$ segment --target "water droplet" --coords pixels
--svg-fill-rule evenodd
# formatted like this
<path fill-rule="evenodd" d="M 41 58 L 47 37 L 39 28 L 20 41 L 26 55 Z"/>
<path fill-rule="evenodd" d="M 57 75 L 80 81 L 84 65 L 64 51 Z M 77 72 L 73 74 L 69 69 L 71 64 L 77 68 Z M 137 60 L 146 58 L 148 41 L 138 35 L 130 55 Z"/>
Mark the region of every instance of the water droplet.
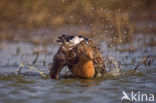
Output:
<path fill-rule="evenodd" d="M 58 14 L 56 13 L 55 11 L 54 15 Z"/>
<path fill-rule="evenodd" d="M 92 7 L 91 10 L 94 10 L 96 8 Z"/>
<path fill-rule="evenodd" d="M 73 16 L 70 16 L 70 19 L 73 19 Z"/>
<path fill-rule="evenodd" d="M 151 28 L 154 26 L 151 24 L 147 25 Z"/>
<path fill-rule="evenodd" d="M 124 34 L 126 34 L 127 33 L 125 29 Z"/>
<path fill-rule="evenodd" d="M 81 6 L 84 6 L 84 3 L 81 3 Z"/>

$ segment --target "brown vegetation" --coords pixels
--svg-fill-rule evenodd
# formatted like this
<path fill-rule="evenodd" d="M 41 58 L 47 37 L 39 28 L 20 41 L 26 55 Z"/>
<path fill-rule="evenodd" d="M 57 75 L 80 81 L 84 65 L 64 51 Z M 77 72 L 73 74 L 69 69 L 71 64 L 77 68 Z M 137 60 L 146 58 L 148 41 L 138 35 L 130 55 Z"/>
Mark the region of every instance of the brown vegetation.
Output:
<path fill-rule="evenodd" d="M 7 40 L 12 41 L 16 37 L 21 37 L 16 39 L 17 41 L 22 38 L 25 40 L 33 41 L 34 43 L 38 44 L 40 39 L 35 39 L 31 37 L 35 34 L 31 34 L 34 29 L 47 28 L 53 31 L 53 35 L 49 37 L 45 37 L 45 39 L 53 38 L 54 34 L 58 34 L 59 28 L 64 27 L 80 27 L 85 26 L 89 28 L 89 36 L 94 37 L 98 34 L 101 38 L 104 35 L 115 38 L 117 42 L 121 42 L 128 41 L 127 37 L 128 38 L 132 38 L 131 37 L 134 32 L 138 27 L 138 21 L 144 22 L 148 20 L 153 20 L 156 16 L 153 12 L 155 12 L 156 8 L 155 4 L 155 0 L 97 0 L 96 1 L 92 0 L 48 0 L 50 1 L 38 0 L 4 0 L 0 2 L 0 40 Z M 146 31 L 153 30 L 154 27 L 149 29 L 144 24 L 143 28 L 146 28 Z M 25 30 L 30 32 L 20 32 L 20 35 L 17 35 L 19 30 Z M 85 34 L 85 30 L 80 30 L 79 34 Z"/>

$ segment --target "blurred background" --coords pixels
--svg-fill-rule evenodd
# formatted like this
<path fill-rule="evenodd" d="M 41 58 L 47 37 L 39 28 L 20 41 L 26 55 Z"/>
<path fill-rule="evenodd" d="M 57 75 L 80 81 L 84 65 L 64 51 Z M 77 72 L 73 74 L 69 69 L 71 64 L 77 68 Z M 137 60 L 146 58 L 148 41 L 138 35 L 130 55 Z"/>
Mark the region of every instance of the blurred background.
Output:
<path fill-rule="evenodd" d="M 148 34 L 156 32 L 156 2 L 155 0 L 95 0 L 52 0 L 48 1 L 42 0 L 1 0 L 0 5 L 0 41 L 6 40 L 9 41 L 28 41 L 37 44 L 43 44 L 43 39 L 45 44 L 55 41 L 53 40 L 57 38 L 55 37 L 62 34 L 62 33 L 70 35 L 84 35 L 88 37 L 97 37 L 97 39 L 106 39 L 114 37 L 114 42 L 120 42 L 128 41 L 135 33 L 140 32 L 144 34 Z M 38 36 L 38 35 L 42 36 L 42 42 Z"/>
<path fill-rule="evenodd" d="M 156 0 L 0 0 L 0 98 L 0 102 L 5 103 L 74 103 L 120 103 L 123 89 L 127 93 L 133 92 L 140 94 L 156 94 Z M 93 40 L 97 43 L 104 58 L 107 57 L 113 58 L 110 64 L 114 61 L 121 72 L 121 76 L 117 77 L 108 75 L 107 77 L 89 79 L 73 78 L 62 78 L 67 73 L 68 69 L 66 66 L 61 72 L 59 80 L 53 80 L 43 77 L 43 73 L 49 74 L 49 64 L 53 62 L 53 58 L 59 47 L 59 43 L 56 43 L 56 38 L 62 34 L 71 35 L 81 35 Z M 109 66 L 109 63 L 105 63 L 107 71 L 113 70 L 114 66 Z M 137 72 L 131 72 L 133 68 L 137 68 Z M 24 66 L 20 73 L 18 72 L 22 66 Z M 32 70 L 32 66 L 38 68 Z"/>

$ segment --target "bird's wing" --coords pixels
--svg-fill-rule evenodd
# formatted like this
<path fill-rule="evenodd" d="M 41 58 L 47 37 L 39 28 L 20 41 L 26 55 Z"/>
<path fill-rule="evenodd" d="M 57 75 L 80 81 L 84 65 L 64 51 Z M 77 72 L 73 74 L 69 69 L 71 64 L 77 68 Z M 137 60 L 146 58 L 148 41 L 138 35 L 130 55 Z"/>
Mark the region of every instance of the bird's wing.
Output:
<path fill-rule="evenodd" d="M 55 55 L 53 59 L 53 63 L 51 65 L 50 69 L 50 73 L 49 74 L 51 78 L 58 78 L 58 76 L 62 69 L 66 64 L 67 60 L 67 55 L 66 57 L 67 53 L 64 49 L 60 47 L 58 51 Z"/>

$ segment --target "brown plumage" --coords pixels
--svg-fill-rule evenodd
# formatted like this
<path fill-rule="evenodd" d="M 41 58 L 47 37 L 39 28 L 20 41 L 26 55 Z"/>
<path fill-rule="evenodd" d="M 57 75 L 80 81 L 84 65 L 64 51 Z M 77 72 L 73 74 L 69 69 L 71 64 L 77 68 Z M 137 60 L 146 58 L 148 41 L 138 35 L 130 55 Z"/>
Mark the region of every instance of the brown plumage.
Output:
<path fill-rule="evenodd" d="M 101 54 L 98 49 L 96 44 L 91 40 L 88 40 L 86 44 L 86 41 L 82 41 L 71 49 L 68 49 L 68 45 L 64 44 L 62 44 L 55 56 L 54 55 L 53 62 L 50 69 L 50 73 L 49 73 L 51 78 L 58 78 L 58 76 L 60 72 L 64 66 L 68 66 L 69 70 L 76 76 L 84 78 L 91 78 L 95 76 L 95 77 L 101 75 L 99 76 L 106 74 L 105 66 L 104 64 L 104 60 Z"/>
<path fill-rule="evenodd" d="M 103 58 L 101 53 L 98 47 L 92 40 L 88 40 L 88 46 L 92 49 L 93 53 L 93 58 L 95 70 L 96 74 L 95 72 L 95 77 L 98 77 L 106 74 L 106 71 L 104 62 L 104 58 Z"/>
<path fill-rule="evenodd" d="M 72 73 L 76 76 L 84 78 L 90 78 L 94 77 L 95 73 L 95 70 L 93 60 L 92 62 L 93 56 L 93 52 L 91 48 L 87 45 L 85 44 L 87 43 L 83 42 L 75 48 L 78 50 L 74 52 L 76 52 L 78 56 L 78 60 L 76 64 L 73 64 L 72 68 L 71 69 Z"/>

